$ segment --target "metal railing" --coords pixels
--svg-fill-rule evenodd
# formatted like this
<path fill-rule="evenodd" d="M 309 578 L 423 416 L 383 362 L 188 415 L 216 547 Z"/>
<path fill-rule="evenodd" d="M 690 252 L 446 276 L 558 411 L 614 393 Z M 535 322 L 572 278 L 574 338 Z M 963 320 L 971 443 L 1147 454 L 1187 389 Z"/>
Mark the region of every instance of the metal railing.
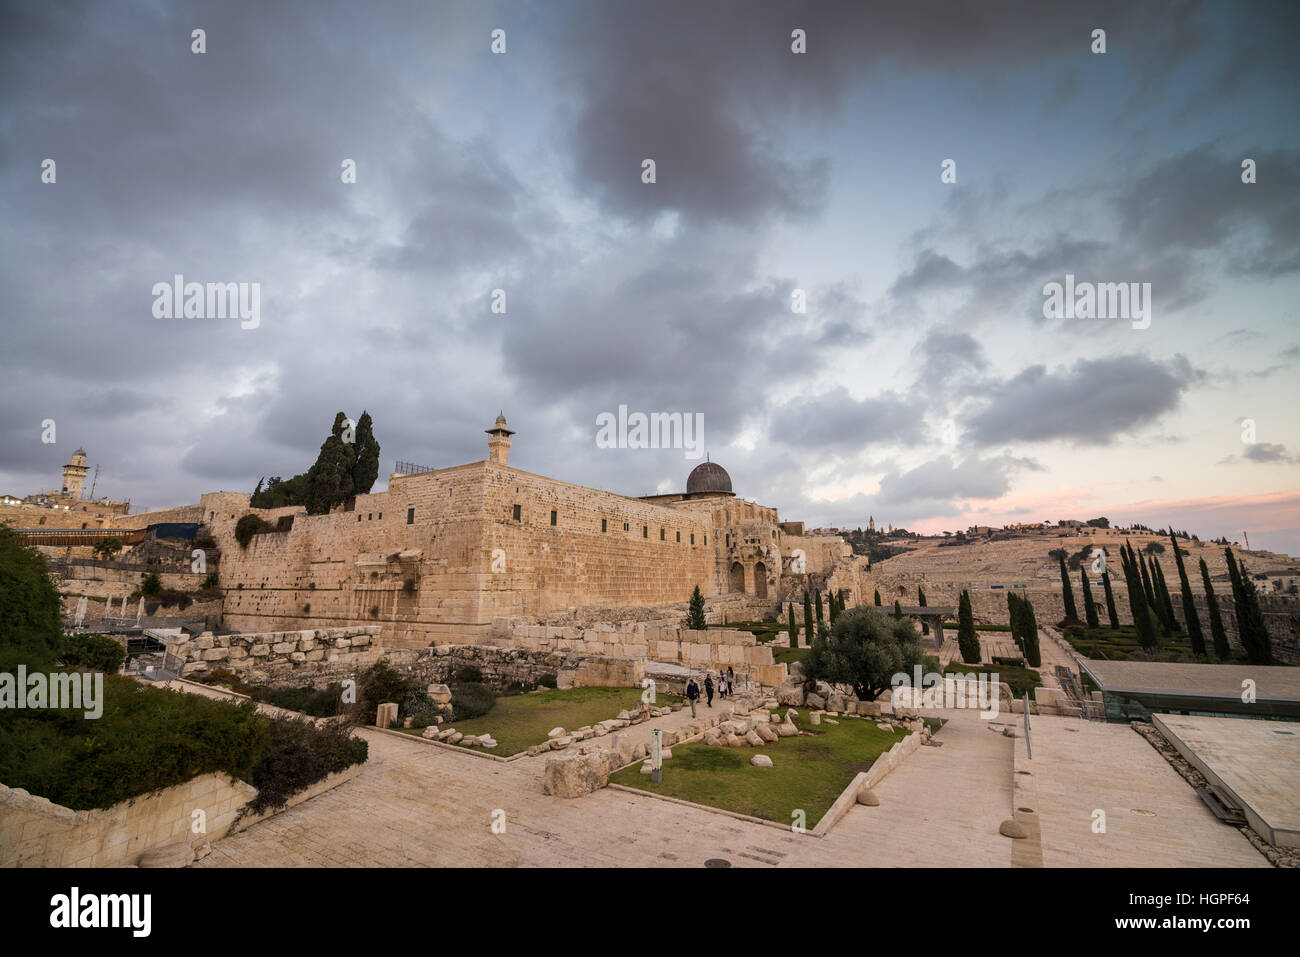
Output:
<path fill-rule="evenodd" d="M 433 467 L 418 464 L 402 460 L 397 460 L 394 474 L 412 475 L 435 471 Z"/>

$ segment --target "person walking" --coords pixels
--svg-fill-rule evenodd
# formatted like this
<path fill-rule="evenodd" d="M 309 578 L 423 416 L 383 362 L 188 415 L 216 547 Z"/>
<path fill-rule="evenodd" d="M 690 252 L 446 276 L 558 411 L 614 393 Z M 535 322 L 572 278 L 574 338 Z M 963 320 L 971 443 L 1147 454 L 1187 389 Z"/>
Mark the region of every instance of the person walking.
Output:
<path fill-rule="evenodd" d="M 704 686 L 707 698 L 707 706 L 711 709 L 715 688 L 711 675 L 706 674 L 706 677 L 704 681 Z"/>
<path fill-rule="evenodd" d="M 692 718 L 696 717 L 696 704 L 700 695 L 699 688 L 695 681 L 693 675 L 689 680 L 686 686 L 686 696 L 690 703 Z"/>

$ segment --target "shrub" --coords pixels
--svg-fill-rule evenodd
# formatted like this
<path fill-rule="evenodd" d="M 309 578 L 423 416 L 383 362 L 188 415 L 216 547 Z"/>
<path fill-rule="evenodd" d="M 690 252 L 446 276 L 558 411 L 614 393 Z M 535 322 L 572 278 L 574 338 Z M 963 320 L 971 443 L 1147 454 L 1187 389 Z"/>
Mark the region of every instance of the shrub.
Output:
<path fill-rule="evenodd" d="M 4 525 L 0 525 L 0 670 L 12 671 L 19 662 L 34 666 L 52 662 L 62 646 L 62 623 L 60 598 L 48 574 L 44 557 L 34 549 L 23 545 L 18 536 Z"/>
<path fill-rule="evenodd" d="M 261 701 L 286 709 L 318 717 L 327 717 L 339 714 L 343 690 L 342 683 L 335 682 L 322 689 L 317 689 L 311 686 L 291 687 L 274 687 L 258 686 L 245 690 L 256 700 Z"/>
<path fill-rule="evenodd" d="M 335 723 L 328 723 L 321 727 L 302 719 L 272 718 L 268 720 L 269 741 L 252 775 L 250 783 L 258 788 L 258 795 L 247 807 L 253 813 L 284 806 L 291 796 L 330 775 L 365 761 L 368 756 L 368 743 L 362 739 L 352 737 L 349 727 Z"/>
<path fill-rule="evenodd" d="M 146 686 L 124 677 L 106 674 L 103 684 L 103 714 L 98 720 L 86 721 L 83 709 L 0 709 L 0 781 L 76 810 L 107 807 L 131 797 L 179 784 L 205 773 L 224 772 L 248 782 L 268 742 L 267 722 L 252 702 L 233 703 Z"/>
<path fill-rule="evenodd" d="M 111 637 L 93 634 L 65 635 L 59 661 L 65 666 L 85 669 L 89 671 L 116 674 L 127 654 L 125 647 Z"/>
<path fill-rule="evenodd" d="M 208 534 L 196 538 L 192 543 L 194 548 L 207 550 L 216 548 L 216 541 L 214 537 Z"/>
<path fill-rule="evenodd" d="M 401 705 L 416 690 L 424 690 L 417 680 L 398 672 L 384 660 L 380 660 L 359 675 L 357 690 L 359 718 L 363 724 L 374 724 L 379 704 L 395 702 Z"/>
<path fill-rule="evenodd" d="M 451 685 L 452 696 L 453 720 L 460 721 L 482 716 L 490 711 L 495 702 L 495 694 L 486 685 L 476 682 L 464 682 Z"/>
<path fill-rule="evenodd" d="M 251 541 L 254 535 L 261 534 L 271 530 L 272 526 L 259 516 L 251 513 L 240 518 L 236 524 L 235 537 L 241 548 L 246 548 Z"/>
<path fill-rule="evenodd" d="M 473 666 L 465 666 L 458 670 L 455 677 L 455 681 L 469 683 L 483 683 L 483 676 L 481 670 Z"/>
<path fill-rule="evenodd" d="M 412 689 L 401 706 L 399 714 L 403 717 L 411 717 L 411 727 L 415 729 L 423 729 L 434 723 L 437 717 L 445 717 L 444 710 L 432 700 L 424 689 Z"/>
<path fill-rule="evenodd" d="M 416 580 L 412 577 L 408 577 L 403 584 L 403 592 L 410 595 L 416 591 Z"/>
<path fill-rule="evenodd" d="M 144 577 L 141 584 L 140 589 L 141 594 L 148 597 L 157 597 L 162 593 L 163 589 L 159 575 L 155 572 L 149 572 Z"/>
<path fill-rule="evenodd" d="M 219 588 L 219 578 L 217 572 L 213 571 L 208 573 L 203 582 L 201 588 L 204 590 L 214 590 Z"/>

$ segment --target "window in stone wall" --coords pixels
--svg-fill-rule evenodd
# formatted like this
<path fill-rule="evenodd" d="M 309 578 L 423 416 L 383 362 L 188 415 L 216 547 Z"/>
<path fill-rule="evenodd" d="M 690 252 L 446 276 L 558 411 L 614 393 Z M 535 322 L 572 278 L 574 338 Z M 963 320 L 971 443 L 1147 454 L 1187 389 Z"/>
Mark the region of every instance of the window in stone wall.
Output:
<path fill-rule="evenodd" d="M 681 542 L 681 538 L 680 531 L 676 531 L 676 542 L 679 543 Z"/>
<path fill-rule="evenodd" d="M 601 529 L 602 533 L 607 533 L 607 520 L 602 518 L 601 523 Z"/>
<path fill-rule="evenodd" d="M 379 512 L 378 515 L 378 519 L 382 521 L 383 516 L 383 512 Z"/>
<path fill-rule="evenodd" d="M 706 547 L 707 545 L 707 536 L 706 534 L 703 538 L 703 543 Z"/>
<path fill-rule="evenodd" d="M 414 520 L 415 511 L 414 507 L 408 507 L 407 518 L 407 525 L 413 524 Z"/>
<path fill-rule="evenodd" d="M 695 543 L 695 538 L 694 533 L 691 533 L 690 538 L 690 544 L 693 546 Z"/>
<path fill-rule="evenodd" d="M 661 541 L 665 541 L 665 531 L 666 530 L 661 527 L 660 532 L 660 537 Z"/>
<path fill-rule="evenodd" d="M 513 507 L 513 521 L 521 521 L 521 505 L 515 504 Z"/>
<path fill-rule="evenodd" d="M 362 518 L 360 514 L 358 514 L 358 516 L 357 521 L 360 522 L 362 521 Z"/>
<path fill-rule="evenodd" d="M 648 538 L 648 526 L 643 526 L 643 538 Z"/>
<path fill-rule="evenodd" d="M 550 526 L 557 526 L 557 510 L 551 510 L 550 515 Z"/>
<path fill-rule="evenodd" d="M 623 528 L 625 532 L 630 530 L 628 529 L 630 529 L 629 523 L 625 522 L 623 524 Z"/>

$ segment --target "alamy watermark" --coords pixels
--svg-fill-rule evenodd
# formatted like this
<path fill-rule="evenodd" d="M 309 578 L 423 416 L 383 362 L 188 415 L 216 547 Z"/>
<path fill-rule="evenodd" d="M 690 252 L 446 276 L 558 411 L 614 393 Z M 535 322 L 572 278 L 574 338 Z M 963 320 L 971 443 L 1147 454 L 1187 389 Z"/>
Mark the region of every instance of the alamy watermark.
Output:
<path fill-rule="evenodd" d="M 238 318 L 242 329 L 257 329 L 260 324 L 260 282 L 199 283 L 185 281 L 182 274 L 176 274 L 171 283 L 159 282 L 153 285 L 151 293 L 154 297 L 152 313 L 155 318 L 217 319 Z"/>
<path fill-rule="evenodd" d="M 0 709 L 82 709 L 86 719 L 98 719 L 103 713 L 103 673 L 56 672 L 48 674 L 41 672 L 28 673 L 25 665 L 19 663 L 15 673 L 0 672 Z"/>
<path fill-rule="evenodd" d="M 1049 319 L 1119 319 L 1132 320 L 1132 329 L 1145 329 L 1150 326 L 1152 315 L 1151 283 L 1126 282 L 1108 283 L 1076 282 L 1074 274 L 1066 274 L 1065 283 L 1049 282 L 1043 286 L 1044 303 L 1043 316 Z"/>
<path fill-rule="evenodd" d="M 666 413 L 627 412 L 627 405 L 619 405 L 617 414 L 610 412 L 599 413 L 596 418 L 596 444 L 597 448 L 644 449 L 685 449 L 685 458 L 694 460 L 703 456 L 703 413 L 678 412 Z"/>
<path fill-rule="evenodd" d="M 981 711 L 980 718 L 987 720 L 999 715 L 1000 700 L 999 677 L 996 673 L 941 674 L 936 672 L 923 673 L 921 665 L 915 665 L 912 676 L 900 671 L 891 676 L 891 705 L 896 711 L 900 708 L 977 708 Z"/>

